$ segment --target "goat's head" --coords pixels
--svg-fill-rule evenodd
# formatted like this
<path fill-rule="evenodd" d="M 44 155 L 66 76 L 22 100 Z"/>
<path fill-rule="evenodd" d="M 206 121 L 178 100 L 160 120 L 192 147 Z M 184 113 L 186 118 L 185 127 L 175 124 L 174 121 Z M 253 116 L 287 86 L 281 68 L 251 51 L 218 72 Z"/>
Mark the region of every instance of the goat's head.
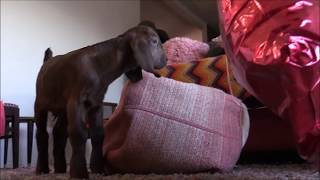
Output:
<path fill-rule="evenodd" d="M 133 81 L 141 80 L 142 76 L 141 69 L 145 70 L 145 71 L 153 73 L 155 69 L 160 69 L 165 66 L 167 61 L 165 53 L 162 47 L 162 45 L 158 35 L 152 28 L 143 25 L 139 25 L 127 31 L 127 32 L 121 36 L 126 39 L 129 44 L 132 54 L 134 63 L 136 67 L 125 74 Z"/>

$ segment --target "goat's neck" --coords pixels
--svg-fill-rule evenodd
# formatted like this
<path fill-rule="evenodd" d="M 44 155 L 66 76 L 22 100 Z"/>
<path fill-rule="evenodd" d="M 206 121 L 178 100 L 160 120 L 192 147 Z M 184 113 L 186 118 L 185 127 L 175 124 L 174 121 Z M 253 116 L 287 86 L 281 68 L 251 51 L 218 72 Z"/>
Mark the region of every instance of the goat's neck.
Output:
<path fill-rule="evenodd" d="M 108 85 L 123 74 L 124 73 L 131 69 L 135 66 L 130 58 L 133 58 L 129 54 L 127 44 L 122 40 L 118 38 L 114 38 L 114 39 L 109 40 L 102 43 L 96 47 L 97 49 L 97 53 L 96 57 L 98 62 L 98 66 L 100 78 L 103 82 L 104 84 Z"/>

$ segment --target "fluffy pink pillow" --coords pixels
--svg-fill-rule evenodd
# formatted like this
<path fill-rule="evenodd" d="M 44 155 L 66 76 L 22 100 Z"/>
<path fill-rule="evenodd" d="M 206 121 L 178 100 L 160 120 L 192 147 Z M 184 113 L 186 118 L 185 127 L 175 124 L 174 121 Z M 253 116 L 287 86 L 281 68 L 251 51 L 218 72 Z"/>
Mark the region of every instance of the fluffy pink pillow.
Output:
<path fill-rule="evenodd" d="M 129 84 L 124 88 L 120 103 L 115 112 L 105 125 L 105 139 L 103 148 L 107 169 L 112 172 L 119 173 L 188 173 L 212 170 L 220 170 L 224 171 L 232 169 L 239 157 L 240 152 L 247 138 L 248 132 L 249 122 L 247 110 L 240 100 L 219 90 L 194 84 L 185 83 L 165 78 L 157 78 L 148 73 L 144 73 L 144 79 L 134 84 Z"/>
<path fill-rule="evenodd" d="M 199 60 L 200 59 L 206 57 L 207 54 L 209 50 L 209 46 L 206 43 L 190 39 L 191 38 L 181 37 L 177 37 L 171 39 L 167 41 L 163 44 L 163 47 L 166 53 L 168 61 L 168 64 L 178 63 L 182 63 Z"/>

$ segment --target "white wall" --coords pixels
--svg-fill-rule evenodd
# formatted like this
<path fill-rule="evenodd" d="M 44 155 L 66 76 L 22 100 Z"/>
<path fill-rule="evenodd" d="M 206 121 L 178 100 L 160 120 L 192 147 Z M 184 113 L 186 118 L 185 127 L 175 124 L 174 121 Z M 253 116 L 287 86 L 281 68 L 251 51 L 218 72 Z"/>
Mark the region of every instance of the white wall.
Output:
<path fill-rule="evenodd" d="M 158 28 L 163 29 L 169 34 L 170 38 L 177 37 L 188 37 L 195 40 L 203 41 L 205 35 L 206 37 L 206 32 L 203 31 L 206 29 L 206 25 L 204 22 L 200 27 L 200 23 L 195 23 L 195 21 L 191 20 L 190 14 L 191 13 L 187 14 L 178 9 L 178 6 L 181 10 L 181 4 L 174 0 L 170 1 L 163 1 L 145 0 L 141 0 L 141 20 L 149 20 L 154 22 Z"/>
<path fill-rule="evenodd" d="M 43 60 L 44 50 L 48 47 L 52 48 L 54 55 L 61 54 L 114 37 L 138 23 L 140 19 L 140 4 L 139 0 L 123 0 L 89 1 L 50 1 L 46 0 L 40 1 L 1 1 L 1 88 L 0 97 L 3 101 L 18 104 L 20 107 L 20 116 L 33 116 L 33 107 L 35 95 L 35 83 L 36 77 Z M 118 102 L 124 80 L 123 76 L 112 84 L 105 99 L 112 102 Z M 26 165 L 26 130 L 23 125 L 20 132 L 20 165 Z M 3 154 L 2 147 L 0 151 L 1 158 Z M 35 145 L 32 152 L 36 151 Z M 12 158 L 10 154 L 9 160 Z"/>

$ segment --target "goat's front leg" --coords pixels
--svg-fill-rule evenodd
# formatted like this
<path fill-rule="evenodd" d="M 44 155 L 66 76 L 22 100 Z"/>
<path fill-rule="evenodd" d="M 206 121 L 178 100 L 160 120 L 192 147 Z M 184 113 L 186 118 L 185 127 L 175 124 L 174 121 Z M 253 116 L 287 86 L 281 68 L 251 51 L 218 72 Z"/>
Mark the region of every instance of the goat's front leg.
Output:
<path fill-rule="evenodd" d="M 58 117 L 53 130 L 54 142 L 53 148 L 54 162 L 54 167 L 55 173 L 65 173 L 66 171 L 66 167 L 65 150 L 67 138 L 67 119 L 65 114 L 63 115 L 61 115 Z"/>
<path fill-rule="evenodd" d="M 88 173 L 86 164 L 85 153 L 85 146 L 87 138 L 87 133 L 85 124 L 85 120 L 86 110 L 83 104 L 77 101 L 73 100 L 72 100 L 68 102 L 67 112 L 68 126 L 68 133 L 70 140 L 72 148 L 72 155 L 70 163 L 70 174 L 71 178 L 88 178 Z"/>
<path fill-rule="evenodd" d="M 40 109 L 36 103 L 35 108 L 35 120 L 37 129 L 36 136 L 37 143 L 38 157 L 36 171 L 37 174 L 48 173 L 49 173 L 48 158 L 48 138 L 49 136 L 47 130 L 47 116 L 48 112 L 44 110 L 40 110 Z"/>
<path fill-rule="evenodd" d="M 91 108 L 88 113 L 89 126 L 92 148 L 92 150 L 90 162 L 90 168 L 93 173 L 103 173 L 104 171 L 104 162 L 102 152 L 102 146 L 104 138 L 103 122 L 102 107 L 102 106 Z"/>

